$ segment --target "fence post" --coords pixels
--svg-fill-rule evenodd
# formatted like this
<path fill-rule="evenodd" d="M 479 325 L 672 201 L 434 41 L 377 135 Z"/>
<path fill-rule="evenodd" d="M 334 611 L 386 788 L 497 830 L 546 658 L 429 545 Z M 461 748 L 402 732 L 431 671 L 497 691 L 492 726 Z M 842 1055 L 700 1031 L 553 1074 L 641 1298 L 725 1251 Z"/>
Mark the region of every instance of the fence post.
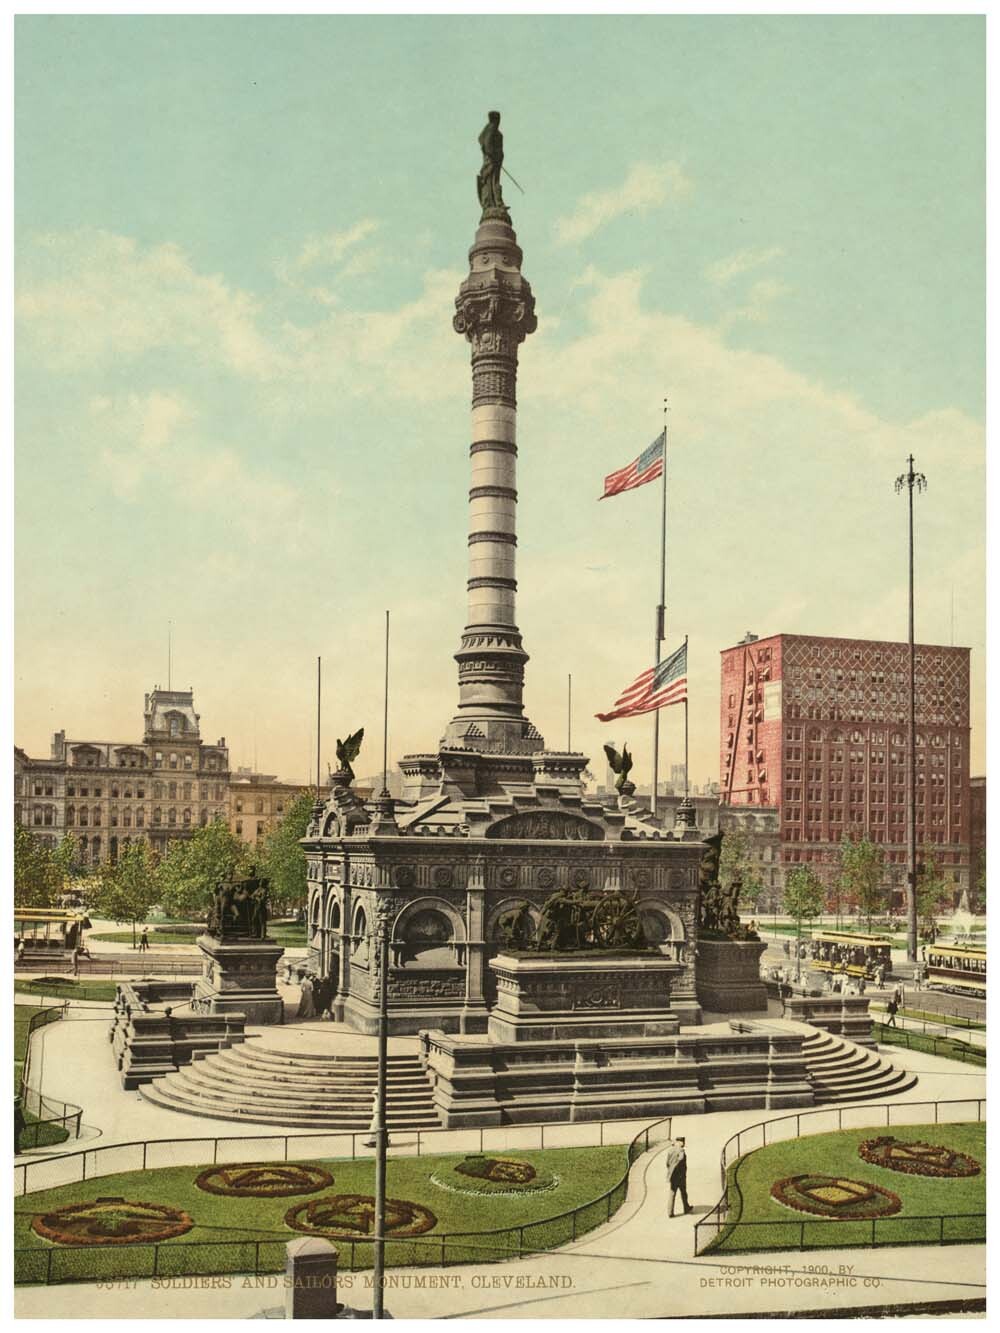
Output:
<path fill-rule="evenodd" d="M 213 1141 L 213 1165 L 217 1165 L 218 1157 L 218 1149 L 219 1141 L 217 1137 Z"/>
<path fill-rule="evenodd" d="M 572 1239 L 574 1242 L 577 1238 L 577 1213 L 575 1209 L 571 1215 L 572 1221 Z"/>
<path fill-rule="evenodd" d="M 871 1220 L 872 1224 L 871 1238 L 871 1242 L 873 1249 L 876 1245 L 876 1218 L 873 1217 Z"/>
<path fill-rule="evenodd" d="M 939 1244 L 943 1244 L 944 1236 L 944 1215 L 939 1215 Z"/>
<path fill-rule="evenodd" d="M 46 1285 L 50 1285 L 52 1280 L 52 1265 L 53 1257 L 56 1252 L 53 1248 L 47 1251 L 46 1274 L 46 1278 L 45 1279 Z"/>
<path fill-rule="evenodd" d="M 87 1179 L 86 1169 L 87 1159 L 86 1149 L 82 1155 L 82 1169 L 81 1180 L 84 1181 Z"/>
<path fill-rule="evenodd" d="M 524 1251 L 524 1225 L 522 1224 L 519 1229 L 519 1259 L 523 1259 Z M 574 1240 L 575 1238 L 575 1214 L 574 1216 Z"/>
<path fill-rule="evenodd" d="M 158 1265 L 159 1245 L 154 1242 L 153 1249 L 153 1264 L 151 1277 L 155 1277 L 158 1276 Z"/>
<path fill-rule="evenodd" d="M 444 1267 L 446 1260 L 446 1242 L 447 1236 L 443 1233 L 441 1237 L 441 1263 Z"/>
<path fill-rule="evenodd" d="M 804 1252 L 805 1247 L 804 1240 L 804 1229 L 805 1223 L 800 1221 L 800 1252 Z"/>
<path fill-rule="evenodd" d="M 147 1168 L 147 1153 L 148 1143 L 143 1140 L 142 1149 L 142 1169 L 144 1172 Z"/>

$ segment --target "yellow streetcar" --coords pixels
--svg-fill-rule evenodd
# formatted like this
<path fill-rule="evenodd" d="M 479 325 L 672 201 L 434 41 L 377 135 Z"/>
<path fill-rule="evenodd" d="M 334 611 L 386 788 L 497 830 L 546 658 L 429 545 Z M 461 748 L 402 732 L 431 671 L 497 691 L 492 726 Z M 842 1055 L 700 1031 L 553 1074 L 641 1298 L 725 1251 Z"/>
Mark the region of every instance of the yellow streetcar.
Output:
<path fill-rule="evenodd" d="M 986 997 L 986 948 L 970 946 L 959 947 L 932 945 L 927 947 L 927 985 L 946 990 Z"/>
<path fill-rule="evenodd" d="M 15 949 L 23 949 L 24 954 L 41 955 L 62 954 L 73 950 L 82 942 L 83 932 L 91 923 L 85 911 L 26 907 L 14 909 Z"/>
<path fill-rule="evenodd" d="M 843 974 L 857 978 L 873 979 L 879 968 L 884 968 L 885 975 L 891 971 L 891 940 L 884 936 L 835 931 L 814 931 L 811 938 L 812 967 L 817 970 Z"/>

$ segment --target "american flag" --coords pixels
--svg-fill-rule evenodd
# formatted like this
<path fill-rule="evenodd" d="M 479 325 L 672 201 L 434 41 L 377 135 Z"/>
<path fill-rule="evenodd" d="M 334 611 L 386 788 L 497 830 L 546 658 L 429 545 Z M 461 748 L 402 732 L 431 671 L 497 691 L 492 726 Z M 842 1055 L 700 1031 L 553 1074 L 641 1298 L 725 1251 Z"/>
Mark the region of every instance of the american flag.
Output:
<path fill-rule="evenodd" d="M 675 652 L 656 666 L 645 671 L 629 685 L 618 699 L 610 712 L 596 715 L 598 720 L 605 722 L 655 711 L 666 706 L 686 701 L 687 657 L 687 645 L 686 641 Z"/>
<path fill-rule="evenodd" d="M 640 486 L 659 478 L 663 472 L 665 441 L 665 429 L 649 447 L 626 467 L 606 476 L 604 484 L 604 494 L 598 499 L 603 499 Z"/>

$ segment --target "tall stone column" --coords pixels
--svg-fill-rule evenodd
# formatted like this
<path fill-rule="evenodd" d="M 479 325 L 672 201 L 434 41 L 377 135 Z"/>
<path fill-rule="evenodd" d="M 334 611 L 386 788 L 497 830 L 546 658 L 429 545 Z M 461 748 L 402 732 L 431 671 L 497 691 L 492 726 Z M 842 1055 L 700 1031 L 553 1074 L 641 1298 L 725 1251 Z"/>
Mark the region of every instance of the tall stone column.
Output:
<path fill-rule="evenodd" d="M 442 742 L 446 746 L 462 746 L 486 753 L 530 753 L 543 749 L 542 739 L 524 715 L 522 695 L 526 655 L 516 621 L 516 381 L 519 344 L 537 328 L 532 290 L 521 272 L 522 253 L 505 207 L 486 207 L 469 254 L 470 272 L 459 289 L 453 326 L 471 343 L 472 405 L 468 602 L 467 621 L 456 658 L 459 665 L 459 706 Z"/>

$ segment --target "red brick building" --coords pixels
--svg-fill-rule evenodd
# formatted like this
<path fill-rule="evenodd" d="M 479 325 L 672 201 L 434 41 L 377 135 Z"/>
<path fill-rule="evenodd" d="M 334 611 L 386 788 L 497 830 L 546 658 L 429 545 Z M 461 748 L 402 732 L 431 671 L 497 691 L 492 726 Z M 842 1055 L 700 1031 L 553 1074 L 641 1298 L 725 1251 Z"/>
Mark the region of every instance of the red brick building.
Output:
<path fill-rule="evenodd" d="M 885 848 L 888 870 L 900 897 L 904 893 L 907 850 L 908 650 L 907 644 L 786 634 L 760 639 L 751 635 L 721 653 L 720 802 L 725 806 L 773 809 L 778 815 L 782 869 L 804 861 L 834 866 L 841 837 L 863 832 Z M 969 648 L 916 645 L 916 722 L 917 848 L 931 844 L 946 878 L 954 880 L 957 894 L 970 883 Z"/>

